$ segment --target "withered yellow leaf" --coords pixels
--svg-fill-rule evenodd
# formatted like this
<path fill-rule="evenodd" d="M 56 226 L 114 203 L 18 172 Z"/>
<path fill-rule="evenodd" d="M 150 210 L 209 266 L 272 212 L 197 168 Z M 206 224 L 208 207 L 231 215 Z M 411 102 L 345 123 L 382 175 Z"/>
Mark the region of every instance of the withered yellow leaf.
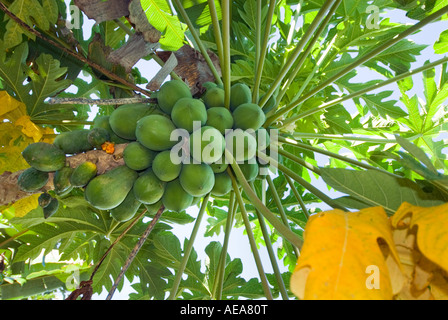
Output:
<path fill-rule="evenodd" d="M 346 299 L 350 300 L 359 299 L 392 299 L 395 292 L 401 289 L 402 284 L 392 283 L 386 258 L 391 255 L 397 266 L 394 270 L 401 270 L 398 257 L 395 250 L 390 222 L 383 208 L 378 207 L 364 209 L 358 212 L 346 212 L 339 210 L 332 210 L 311 216 L 307 224 L 304 235 L 304 244 L 290 283 L 292 292 L 300 299 Z"/>
<path fill-rule="evenodd" d="M 38 199 L 40 195 L 40 193 L 36 193 L 24 198 L 20 199 L 10 206 L 4 211 L 6 211 L 16 217 L 22 217 L 32 210 L 37 208 L 38 206 Z"/>
<path fill-rule="evenodd" d="M 433 207 L 420 207 L 404 202 L 391 218 L 392 225 L 396 228 L 398 228 L 404 223 L 406 217 L 410 217 L 406 223 L 409 227 L 411 229 L 417 226 L 416 236 L 416 240 L 419 251 L 428 259 L 446 271 L 448 271 L 448 234 L 446 231 L 448 228 L 448 203 Z"/>
<path fill-rule="evenodd" d="M 30 137 L 36 142 L 40 141 L 43 136 L 43 131 L 42 127 L 39 126 L 32 122 L 29 116 L 28 115 L 24 115 L 17 119 L 14 124 L 17 126 L 21 126 L 22 128 L 21 132 L 22 131 L 26 136 Z"/>

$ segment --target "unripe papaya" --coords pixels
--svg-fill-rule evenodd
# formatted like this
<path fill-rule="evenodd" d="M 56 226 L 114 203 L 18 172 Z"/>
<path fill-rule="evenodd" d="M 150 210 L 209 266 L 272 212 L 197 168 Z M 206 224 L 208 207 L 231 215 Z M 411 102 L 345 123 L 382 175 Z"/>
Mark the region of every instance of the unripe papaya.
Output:
<path fill-rule="evenodd" d="M 207 109 L 207 120 L 205 124 L 205 125 L 214 127 L 215 128 L 220 131 L 221 135 L 225 135 L 227 129 L 232 129 L 233 127 L 234 122 L 232 114 L 227 108 L 222 108 L 215 107 Z"/>
<path fill-rule="evenodd" d="M 45 207 L 43 209 L 44 218 L 47 219 L 57 212 L 59 208 L 59 202 L 57 198 L 52 198 L 49 204 Z"/>
<path fill-rule="evenodd" d="M 110 125 L 109 121 L 110 117 L 109 115 L 104 115 L 106 116 L 99 116 L 94 119 L 93 129 L 94 128 L 102 128 L 108 131 L 109 135 L 109 141 L 114 143 L 116 144 L 120 144 L 129 142 L 129 140 L 120 137 L 115 134 Z"/>
<path fill-rule="evenodd" d="M 157 93 L 157 99 L 159 107 L 166 113 L 170 115 L 175 103 L 182 98 L 192 98 L 191 92 L 189 88 L 183 81 L 179 80 L 171 80 L 162 84 L 162 85 Z"/>
<path fill-rule="evenodd" d="M 215 88 L 211 88 L 206 91 L 202 98 L 207 108 L 220 107 L 225 107 L 225 90 L 219 87 L 213 87 Z"/>
<path fill-rule="evenodd" d="M 182 163 L 176 164 L 171 161 L 171 150 L 166 150 L 161 152 L 156 155 L 152 164 L 152 169 L 155 175 L 162 181 L 167 182 L 176 179 L 179 175 L 181 171 L 182 167 Z"/>
<path fill-rule="evenodd" d="M 226 163 L 224 157 L 222 157 L 222 158 L 215 162 L 210 164 L 210 166 L 212 169 L 214 173 L 219 173 L 223 172 L 227 169 L 228 165 L 228 163 Z"/>
<path fill-rule="evenodd" d="M 151 150 L 145 147 L 140 143 L 136 141 L 129 143 L 126 147 L 123 152 L 123 158 L 126 165 L 130 168 L 137 171 L 145 170 L 151 166 L 155 157 L 157 152 Z"/>
<path fill-rule="evenodd" d="M 204 104 L 201 100 L 192 98 L 182 98 L 177 101 L 173 107 L 171 114 L 172 121 L 176 126 L 178 128 L 182 128 L 186 130 L 190 133 L 193 131 L 194 121 L 198 122 L 197 124 L 199 127 L 204 125 L 207 120 L 207 113 L 206 108 Z"/>
<path fill-rule="evenodd" d="M 135 180 L 133 188 L 134 194 L 137 200 L 145 204 L 151 204 L 155 203 L 161 199 L 164 193 L 166 183 L 157 178 L 157 177 L 151 169 L 148 169 L 143 173 Z"/>
<path fill-rule="evenodd" d="M 182 170 L 179 177 L 179 180 L 184 190 L 194 197 L 200 197 L 205 195 L 209 193 L 212 189 L 215 181 L 215 177 L 213 171 L 209 165 L 204 163 L 197 164 L 191 163 L 189 164 L 183 164 Z"/>
<path fill-rule="evenodd" d="M 64 166 L 64 167 L 56 171 L 53 177 L 54 190 L 57 195 L 62 195 L 69 191 L 73 188 L 70 182 L 70 178 L 73 171 L 73 170 L 74 169 L 69 166 Z"/>
<path fill-rule="evenodd" d="M 31 167 L 24 170 L 18 177 L 17 184 L 22 191 L 29 192 L 33 192 L 38 190 L 45 186 L 48 182 L 49 176 L 48 172 L 43 172 Z"/>
<path fill-rule="evenodd" d="M 253 182 L 258 175 L 259 171 L 259 166 L 257 162 L 255 161 L 250 161 L 252 162 L 247 162 L 239 164 L 238 164 L 245 178 L 248 182 Z"/>
<path fill-rule="evenodd" d="M 193 196 L 184 190 L 180 183 L 179 179 L 175 179 L 175 180 L 168 182 L 166 186 L 164 194 L 162 198 L 162 202 L 166 209 L 171 211 L 178 212 L 182 211 L 186 209 L 191 205 L 193 200 Z"/>
<path fill-rule="evenodd" d="M 115 208 L 124 200 L 138 176 L 137 172 L 124 165 L 115 168 L 103 174 L 97 176 L 90 181 L 85 189 L 85 198 L 92 206 L 101 210 L 109 210 Z"/>
<path fill-rule="evenodd" d="M 73 171 L 70 177 L 70 184 L 74 187 L 83 187 L 88 184 L 89 181 L 91 180 L 96 176 L 97 172 L 97 165 L 89 161 L 86 161 L 77 166 Z"/>
<path fill-rule="evenodd" d="M 139 142 L 144 146 L 151 150 L 157 151 L 161 151 L 169 149 L 175 145 L 178 141 L 171 141 L 171 134 L 176 128 L 172 121 L 166 117 L 161 115 L 150 115 L 140 119 L 137 124 L 136 131 L 136 137 Z"/>
<path fill-rule="evenodd" d="M 23 157 L 30 166 L 40 171 L 49 172 L 56 171 L 64 167 L 66 160 L 65 152 L 54 145 L 48 143 L 42 142 L 36 142 L 38 143 L 33 143 L 27 146 L 22 153 Z"/>
<path fill-rule="evenodd" d="M 53 198 L 51 195 L 45 192 L 41 194 L 38 199 L 38 205 L 43 208 L 47 207 L 50 203 Z"/>
<path fill-rule="evenodd" d="M 217 196 L 221 196 L 225 195 L 231 191 L 232 187 L 232 182 L 231 178 L 228 173 L 225 170 L 224 172 L 218 173 L 215 174 L 215 181 L 214 186 L 211 192 L 211 194 Z"/>
<path fill-rule="evenodd" d="M 225 147 L 225 140 L 222 134 L 218 130 L 213 127 L 209 126 L 204 126 L 199 129 L 193 132 L 190 136 L 190 154 L 197 162 L 201 162 L 209 164 L 215 162 L 221 158 L 223 154 Z"/>
<path fill-rule="evenodd" d="M 121 105 L 111 113 L 109 120 L 110 125 L 114 133 L 120 137 L 124 139 L 131 140 L 136 140 L 136 136 L 135 133 L 138 120 L 144 117 L 153 113 L 153 109 L 146 104 L 128 104 L 126 105 Z"/>
<path fill-rule="evenodd" d="M 112 218 L 119 222 L 125 222 L 133 218 L 140 207 L 142 203 L 136 199 L 134 194 L 133 189 L 131 189 L 122 203 L 116 207 L 110 210 L 110 215 L 111 213 Z"/>
<path fill-rule="evenodd" d="M 147 214 L 150 215 L 155 215 L 161 207 L 162 205 L 162 200 L 159 200 L 159 201 L 153 204 L 143 204 L 147 210 Z"/>
<path fill-rule="evenodd" d="M 230 110 L 233 111 L 239 106 L 246 103 L 251 103 L 252 101 L 252 94 L 250 89 L 246 84 L 242 83 L 237 83 L 233 85 L 232 85 L 231 89 L 230 100 Z"/>
<path fill-rule="evenodd" d="M 248 131 L 244 131 L 240 129 L 235 129 L 227 134 L 225 138 L 226 142 L 226 147 L 232 154 L 235 160 L 239 163 L 247 160 L 252 158 L 256 155 L 257 147 L 257 143 L 255 137 L 255 133 L 252 134 Z"/>
<path fill-rule="evenodd" d="M 89 143 L 88 139 L 88 135 L 91 130 L 83 129 L 78 130 L 70 131 L 61 133 L 54 139 L 53 144 L 62 150 L 65 154 L 75 154 L 84 152 L 93 149 L 93 146 Z"/>
<path fill-rule="evenodd" d="M 92 128 L 89 132 L 87 137 L 89 144 L 91 144 L 94 148 L 101 149 L 101 146 L 107 141 L 111 141 L 110 139 L 110 135 L 108 130 L 104 128 L 99 127 L 97 128 Z"/>
<path fill-rule="evenodd" d="M 247 103 L 239 106 L 233 111 L 234 124 L 234 128 L 240 128 L 244 130 L 251 129 L 256 130 L 260 128 L 264 124 L 266 117 L 262 109 L 256 104 L 251 103 Z"/>

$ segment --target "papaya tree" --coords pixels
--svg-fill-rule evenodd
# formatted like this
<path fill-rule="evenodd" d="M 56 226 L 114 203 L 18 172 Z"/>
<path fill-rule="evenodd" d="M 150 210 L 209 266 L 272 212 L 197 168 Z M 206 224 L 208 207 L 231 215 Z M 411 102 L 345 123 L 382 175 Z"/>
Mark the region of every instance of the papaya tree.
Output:
<path fill-rule="evenodd" d="M 64 298 L 69 299 L 112 299 L 116 291 L 131 292 L 126 299 L 182 300 L 289 299 L 442 299 L 448 296 L 448 266 L 444 228 L 447 224 L 447 164 L 444 133 L 447 129 L 448 70 L 447 1 L 259 0 L 242 1 L 82 0 L 0 0 L 0 111 L 1 121 L 0 182 L 0 293 L 2 299 Z M 238 232 L 245 237 L 236 246 L 251 253 L 242 260 L 231 251 L 232 238 Z M 412 40 L 428 30 L 437 37 L 428 44 Z"/>

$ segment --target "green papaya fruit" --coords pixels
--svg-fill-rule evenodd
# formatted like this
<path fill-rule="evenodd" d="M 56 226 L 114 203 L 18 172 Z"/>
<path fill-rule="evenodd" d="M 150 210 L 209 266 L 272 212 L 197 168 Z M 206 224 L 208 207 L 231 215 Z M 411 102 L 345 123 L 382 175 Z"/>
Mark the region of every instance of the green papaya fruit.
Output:
<path fill-rule="evenodd" d="M 145 206 L 148 215 L 155 215 L 161 207 L 163 204 L 161 199 L 155 203 L 151 204 L 142 204 Z"/>
<path fill-rule="evenodd" d="M 123 166 L 119 166 L 107 172 L 93 178 L 87 185 L 84 192 L 86 200 L 94 207 L 103 210 L 109 210 L 118 206 L 124 200 L 138 176 L 137 172 L 124 165 Z"/>
<path fill-rule="evenodd" d="M 217 87 L 217 84 L 213 82 L 208 81 L 208 82 L 203 83 L 202 86 L 204 88 L 207 90 L 211 88 Z"/>
<path fill-rule="evenodd" d="M 56 171 L 60 169 L 65 166 L 66 160 L 66 156 L 64 152 L 53 144 L 42 142 L 36 142 L 38 143 L 33 143 L 27 146 L 22 153 L 22 155 L 26 162 L 32 167 L 40 171 L 49 172 Z"/>
<path fill-rule="evenodd" d="M 145 204 L 151 204 L 155 203 L 161 199 L 164 193 L 166 183 L 157 178 L 157 177 L 151 169 L 148 169 L 136 179 L 133 186 L 134 196 L 135 194 L 136 199 Z"/>
<path fill-rule="evenodd" d="M 59 202 L 57 198 L 52 198 L 49 204 L 45 207 L 43 209 L 44 218 L 47 219 L 57 212 L 59 208 Z"/>
<path fill-rule="evenodd" d="M 233 112 L 234 124 L 234 128 L 240 128 L 243 130 L 251 129 L 256 130 L 260 128 L 264 123 L 266 119 L 265 113 L 263 111 L 257 104 L 249 103 L 245 103 L 237 107 Z"/>
<path fill-rule="evenodd" d="M 152 164 L 152 169 L 155 175 L 162 181 L 167 182 L 176 179 L 179 175 L 181 171 L 182 167 L 182 163 L 177 164 L 171 161 L 171 150 L 166 150 L 161 152 L 156 155 Z"/>
<path fill-rule="evenodd" d="M 201 127 L 206 123 L 207 119 L 207 112 L 206 108 L 204 104 L 201 100 L 192 98 L 182 98 L 177 101 L 174 105 L 171 114 L 172 121 L 177 128 L 181 128 L 186 130 L 190 133 L 193 132 L 194 126 Z"/>
<path fill-rule="evenodd" d="M 201 162 L 209 164 L 215 162 L 221 158 L 225 149 L 225 139 L 223 135 L 216 128 L 209 126 L 204 126 L 199 129 L 193 132 L 190 136 L 190 154 L 197 162 Z"/>
<path fill-rule="evenodd" d="M 60 169 L 55 172 L 53 178 L 54 190 L 57 195 L 61 195 L 64 194 L 72 188 L 72 186 L 70 182 L 70 178 L 73 171 L 73 170 L 74 169 L 69 166 L 64 166 L 64 167 Z"/>
<path fill-rule="evenodd" d="M 43 208 L 47 207 L 50 203 L 53 198 L 51 195 L 46 192 L 45 192 L 41 194 L 38 199 L 38 205 Z"/>
<path fill-rule="evenodd" d="M 247 160 L 253 158 L 256 154 L 257 148 L 257 144 L 254 132 L 252 135 L 249 131 L 244 131 L 240 129 L 235 129 L 227 134 L 225 138 L 227 151 L 230 151 L 235 160 L 239 163 Z"/>
<path fill-rule="evenodd" d="M 89 161 L 86 161 L 77 166 L 73 171 L 70 177 L 70 184 L 74 187 L 83 187 L 88 184 L 88 182 L 94 178 L 97 174 L 97 165 Z"/>
<path fill-rule="evenodd" d="M 206 91 L 202 98 L 207 108 L 220 107 L 225 107 L 225 93 L 224 89 L 217 87 L 213 87 L 215 88 L 211 88 Z"/>
<path fill-rule="evenodd" d="M 135 141 L 128 144 L 125 148 L 123 152 L 123 158 L 126 165 L 130 168 L 137 171 L 145 170 L 151 166 L 155 157 L 158 153 L 147 148 L 140 143 Z"/>
<path fill-rule="evenodd" d="M 226 130 L 233 128 L 234 120 L 231 112 L 226 108 L 214 107 L 207 109 L 207 120 L 205 124 L 207 126 L 211 126 L 219 130 L 222 135 L 226 135 Z"/>
<path fill-rule="evenodd" d="M 215 162 L 210 164 L 210 166 L 212 169 L 214 173 L 219 173 L 223 172 L 227 169 L 228 165 L 228 163 L 226 163 L 224 157 L 222 157 L 222 158 Z"/>
<path fill-rule="evenodd" d="M 191 92 L 188 86 L 183 81 L 179 80 L 172 80 L 164 82 L 157 93 L 157 99 L 159 107 L 167 114 L 170 115 L 175 103 L 182 98 L 192 98 Z"/>
<path fill-rule="evenodd" d="M 106 116 L 99 116 L 94 119 L 94 123 L 92 128 L 102 128 L 108 131 L 109 135 L 109 141 L 118 144 L 128 143 L 130 141 L 129 140 L 122 138 L 115 134 L 115 133 L 112 129 L 109 122 L 110 116 L 108 115 L 104 115 Z"/>
<path fill-rule="evenodd" d="M 239 106 L 246 103 L 251 103 L 252 101 L 252 94 L 250 88 L 246 84 L 242 83 L 237 83 L 231 86 L 230 103 L 230 110 L 233 111 Z"/>
<path fill-rule="evenodd" d="M 132 188 L 128 193 L 126 197 L 121 204 L 120 204 L 116 207 L 110 210 L 110 215 L 111 213 L 112 218 L 119 222 L 125 222 L 133 218 L 142 204 L 139 200 L 136 199 Z"/>
<path fill-rule="evenodd" d="M 93 146 L 94 148 L 101 149 L 101 146 L 107 141 L 111 141 L 110 138 L 110 134 L 108 130 L 104 128 L 100 127 L 96 128 L 92 128 L 89 132 L 87 136 L 87 137 L 89 144 Z"/>
<path fill-rule="evenodd" d="M 248 182 L 252 182 L 253 181 L 257 178 L 259 171 L 259 166 L 257 162 L 255 161 L 249 161 L 251 162 L 247 162 L 239 164 L 238 164 L 245 178 Z"/>
<path fill-rule="evenodd" d="M 91 130 L 83 129 L 78 130 L 63 132 L 61 134 L 57 135 L 53 142 L 54 145 L 62 150 L 66 154 L 75 154 L 84 152 L 93 149 L 93 146 L 89 143 L 88 139 L 88 135 Z"/>
<path fill-rule="evenodd" d="M 215 173 L 215 181 L 212 191 L 211 189 L 211 194 L 217 196 L 222 196 L 228 194 L 232 188 L 232 182 L 231 178 L 228 173 L 226 171 L 219 173 Z"/>
<path fill-rule="evenodd" d="M 140 119 L 137 124 L 136 131 L 136 136 L 137 140 L 144 146 L 149 149 L 155 151 L 161 151 L 169 149 L 175 145 L 178 141 L 171 141 L 171 134 L 176 128 L 172 121 L 166 117 L 161 115 L 150 115 Z"/>
<path fill-rule="evenodd" d="M 49 176 L 48 172 L 43 172 L 31 167 L 24 170 L 18 177 L 17 184 L 22 191 L 29 192 L 33 192 L 38 190 L 45 186 L 49 180 Z"/>
<path fill-rule="evenodd" d="M 162 202 L 166 209 L 171 211 L 178 212 L 182 211 L 186 209 L 191 205 L 193 200 L 193 196 L 184 190 L 180 183 L 179 179 L 175 179 L 175 180 L 168 182 L 166 186 L 165 191 L 162 198 Z"/>
<path fill-rule="evenodd" d="M 183 164 L 181 172 L 179 178 L 180 183 L 184 189 L 187 192 L 194 197 L 200 197 L 205 195 L 209 193 L 212 189 L 215 181 L 215 177 L 213 171 L 209 165 L 204 163 L 196 164 L 191 163 L 187 164 Z"/>
<path fill-rule="evenodd" d="M 109 120 L 110 125 L 114 133 L 120 137 L 124 139 L 131 140 L 136 140 L 136 136 L 135 133 L 138 120 L 148 115 L 152 114 L 154 110 L 146 104 L 128 104 L 126 105 L 121 105 L 111 113 Z"/>

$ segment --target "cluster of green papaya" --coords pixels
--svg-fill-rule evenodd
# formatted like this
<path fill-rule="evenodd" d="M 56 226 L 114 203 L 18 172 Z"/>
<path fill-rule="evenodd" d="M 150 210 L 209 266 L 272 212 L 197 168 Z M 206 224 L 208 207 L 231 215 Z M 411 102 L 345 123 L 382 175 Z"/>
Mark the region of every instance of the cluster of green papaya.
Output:
<path fill-rule="evenodd" d="M 37 143 L 27 147 L 23 153 L 24 158 L 31 166 L 29 175 L 34 177 L 28 180 L 36 182 L 39 175 L 40 182 L 27 190 L 42 188 L 48 180 L 48 172 L 54 171 L 54 186 L 56 195 L 64 195 L 76 186 L 84 188 L 85 199 L 94 207 L 103 210 L 109 210 L 114 219 L 121 222 L 131 219 L 142 205 L 152 211 L 156 210 L 163 204 L 166 209 L 179 212 L 198 202 L 200 198 L 209 193 L 216 196 L 223 196 L 230 192 L 232 185 L 224 155 L 226 147 L 238 162 L 243 173 L 248 181 L 253 181 L 259 174 L 260 163 L 256 156 L 257 149 L 266 149 L 269 145 L 269 134 L 262 126 L 266 119 L 265 112 L 258 105 L 251 102 L 251 91 L 247 85 L 238 83 L 231 87 L 230 108 L 224 106 L 224 89 L 216 84 L 206 83 L 207 90 L 201 98 L 194 98 L 186 84 L 178 80 L 172 80 L 164 83 L 156 94 L 158 109 L 146 104 L 121 105 L 108 116 L 97 117 L 92 128 L 61 133 L 52 144 Z M 106 142 L 127 143 L 123 153 L 124 164 L 98 176 L 95 164 L 87 161 L 76 168 L 72 168 L 66 165 L 66 155 L 72 155 L 100 147 Z M 51 200 L 44 193 L 39 204 L 44 208 L 51 208 Z"/>

